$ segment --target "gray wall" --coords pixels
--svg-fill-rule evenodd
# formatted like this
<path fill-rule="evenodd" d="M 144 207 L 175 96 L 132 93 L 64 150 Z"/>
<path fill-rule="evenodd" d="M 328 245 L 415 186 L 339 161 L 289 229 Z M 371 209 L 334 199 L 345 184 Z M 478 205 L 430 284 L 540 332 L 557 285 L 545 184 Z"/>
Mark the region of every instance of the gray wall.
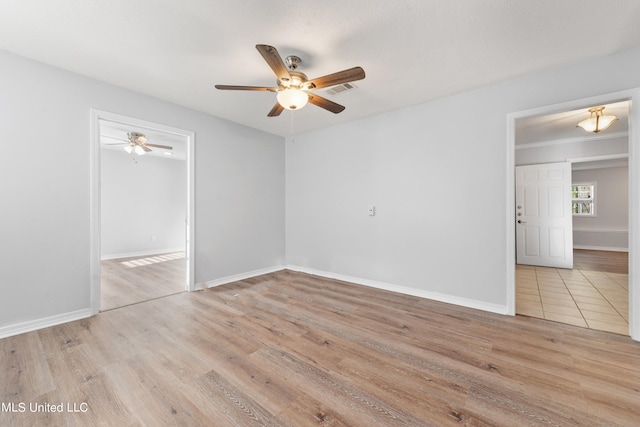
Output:
<path fill-rule="evenodd" d="M 506 244 L 507 114 L 640 86 L 640 50 L 630 50 L 622 53 L 532 75 L 362 120 L 289 138 L 286 148 L 287 211 L 286 234 L 287 263 L 293 266 L 396 285 L 422 292 L 470 300 L 475 307 L 487 306 L 507 312 Z M 367 217 L 368 205 L 376 205 L 377 216 Z"/>
<path fill-rule="evenodd" d="M 90 186 L 89 108 L 95 108 L 195 132 L 195 278 L 198 283 L 282 264 L 287 264 L 393 284 L 411 289 L 455 297 L 491 307 L 507 307 L 506 246 L 507 113 L 633 88 L 640 87 L 640 49 L 535 74 L 420 105 L 289 138 L 284 146 L 281 138 L 6 53 L 0 53 L 0 118 L 0 138 L 4 150 L 0 160 L 0 219 L 0 269 L 3 281 L 0 291 L 0 327 L 89 308 Z M 369 204 L 377 207 L 376 217 L 366 216 Z"/>
<path fill-rule="evenodd" d="M 187 173 L 186 161 L 148 155 L 142 156 L 127 153 L 121 149 L 116 150 L 102 148 L 101 153 L 101 259 L 121 258 L 128 256 L 152 254 L 179 250 L 184 251 L 186 239 Z"/>
<path fill-rule="evenodd" d="M 615 167 L 611 168 L 605 168 L 578 170 L 572 172 L 572 182 L 596 182 L 596 217 L 573 217 L 573 223 L 574 248 L 613 250 L 619 250 L 624 251 L 628 250 L 628 212 L 629 208 L 628 197 L 628 167 Z"/>
<path fill-rule="evenodd" d="M 0 281 L 0 329 L 81 311 L 90 309 L 90 108 L 98 109 L 195 132 L 195 282 L 199 283 L 283 264 L 284 248 L 284 146 L 281 138 L 30 60 L 0 50 L 0 68 L 4 76 L 0 81 L 0 138 L 3 150 L 0 160 Z"/>

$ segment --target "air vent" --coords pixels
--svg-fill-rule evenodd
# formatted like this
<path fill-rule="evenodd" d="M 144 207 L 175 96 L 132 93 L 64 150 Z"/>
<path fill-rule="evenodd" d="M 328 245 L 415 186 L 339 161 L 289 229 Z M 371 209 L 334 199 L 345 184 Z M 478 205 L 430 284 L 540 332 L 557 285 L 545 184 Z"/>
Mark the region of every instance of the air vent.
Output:
<path fill-rule="evenodd" d="M 346 83 L 338 85 L 332 87 L 326 91 L 327 94 L 332 95 L 337 95 L 349 90 L 351 90 L 357 88 L 356 84 L 350 83 Z"/>

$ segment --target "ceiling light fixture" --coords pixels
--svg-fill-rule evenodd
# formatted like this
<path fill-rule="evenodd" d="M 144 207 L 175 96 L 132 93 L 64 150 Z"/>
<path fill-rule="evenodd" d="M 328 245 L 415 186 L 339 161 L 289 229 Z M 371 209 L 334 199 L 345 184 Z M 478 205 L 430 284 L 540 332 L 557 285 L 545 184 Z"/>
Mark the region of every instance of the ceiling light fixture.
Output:
<path fill-rule="evenodd" d="M 616 116 L 606 116 L 603 114 L 604 106 L 594 107 L 589 109 L 590 117 L 587 119 L 580 122 L 577 126 L 583 128 L 585 131 L 590 132 L 597 133 L 608 128 L 617 120 L 618 120 Z"/>
<path fill-rule="evenodd" d="M 132 143 L 131 143 L 122 148 L 130 155 L 133 151 L 136 154 L 141 156 L 145 154 L 145 151 L 142 146 Z"/>
<path fill-rule="evenodd" d="M 356 67 L 310 80 L 305 74 L 296 70 L 301 62 L 300 58 L 294 55 L 288 56 L 283 60 L 273 46 L 258 44 L 257 49 L 275 74 L 277 78 L 276 87 L 225 85 L 214 85 L 218 90 L 244 90 L 277 92 L 277 102 L 268 113 L 267 117 L 275 117 L 280 115 L 285 109 L 296 110 L 303 108 L 306 104 L 310 103 L 335 114 L 342 112 L 345 107 L 310 91 L 365 79 L 365 73 L 362 67 Z"/>
<path fill-rule="evenodd" d="M 308 94 L 300 89 L 298 88 L 289 88 L 278 91 L 277 98 L 278 103 L 284 108 L 290 110 L 295 110 L 303 108 L 307 104 L 308 100 Z"/>

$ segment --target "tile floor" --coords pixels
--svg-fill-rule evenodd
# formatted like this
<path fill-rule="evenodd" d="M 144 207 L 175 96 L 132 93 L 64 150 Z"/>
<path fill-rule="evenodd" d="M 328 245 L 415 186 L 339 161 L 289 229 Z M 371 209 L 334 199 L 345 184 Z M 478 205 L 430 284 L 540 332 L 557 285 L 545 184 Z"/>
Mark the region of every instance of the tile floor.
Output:
<path fill-rule="evenodd" d="M 627 335 L 629 334 L 628 313 L 628 274 L 623 274 L 595 271 L 561 269 L 523 265 L 516 265 L 516 313 L 523 315 L 551 320 L 583 327 Z"/>

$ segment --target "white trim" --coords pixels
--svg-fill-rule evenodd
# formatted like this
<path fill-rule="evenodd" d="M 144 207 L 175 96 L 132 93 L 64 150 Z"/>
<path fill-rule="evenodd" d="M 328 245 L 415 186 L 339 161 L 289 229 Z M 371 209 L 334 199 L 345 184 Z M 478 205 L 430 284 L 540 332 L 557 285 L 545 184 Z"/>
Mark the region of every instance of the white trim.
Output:
<path fill-rule="evenodd" d="M 101 253 L 101 171 L 100 144 L 100 128 L 99 121 L 101 113 L 98 110 L 90 109 L 90 133 L 91 143 L 90 152 L 91 156 L 90 179 L 90 277 L 89 286 L 90 284 L 90 309 L 92 314 L 97 314 L 99 311 L 101 295 L 100 283 L 101 277 L 101 267 L 100 263 Z"/>
<path fill-rule="evenodd" d="M 569 158 L 565 160 L 568 162 L 575 163 L 588 162 L 608 160 L 623 159 L 629 159 L 629 153 L 619 153 L 621 154 L 602 155 L 585 157 L 575 158 Z"/>
<path fill-rule="evenodd" d="M 109 260 L 125 258 L 139 257 L 143 257 L 159 255 L 163 254 L 179 252 L 185 252 L 184 246 L 179 248 L 170 248 L 149 250 L 145 251 L 140 251 L 127 253 L 109 254 L 100 256 L 102 260 Z"/>
<path fill-rule="evenodd" d="M 630 231 L 629 230 L 621 229 L 601 229 L 579 228 L 575 228 L 574 226 L 573 231 L 584 232 L 605 233 L 613 233 L 626 234 Z"/>
<path fill-rule="evenodd" d="M 515 204 L 515 172 L 516 168 L 515 161 L 515 122 L 516 116 L 511 113 L 507 115 L 506 162 L 506 221 L 507 225 L 506 230 L 506 291 L 507 314 L 515 317 L 515 301 L 516 297 L 515 276 L 516 255 Z"/>
<path fill-rule="evenodd" d="M 609 160 L 601 162 L 580 162 L 572 163 L 572 171 L 594 170 L 599 169 L 604 169 L 624 167 L 628 167 L 628 159 L 624 158 L 625 159 L 619 159 Z"/>
<path fill-rule="evenodd" d="M 489 303 L 481 301 L 423 290 L 410 287 L 401 286 L 382 282 L 318 270 L 310 268 L 293 265 L 287 265 L 286 269 L 290 270 L 342 281 L 394 292 L 423 298 L 479 310 L 501 314 L 507 314 L 507 306 Z"/>
<path fill-rule="evenodd" d="M 506 143 L 507 165 L 507 180 L 506 184 L 507 206 L 507 215 L 505 223 L 507 238 L 506 252 L 507 252 L 505 269 L 507 285 L 507 302 L 509 314 L 515 314 L 515 233 L 514 228 L 515 182 L 513 158 L 515 154 L 515 121 L 520 118 L 550 114 L 583 108 L 590 105 L 596 105 L 625 100 L 629 100 L 629 252 L 629 333 L 633 340 L 640 341 L 640 278 L 636 274 L 640 266 L 640 217 L 636 214 L 640 208 L 640 155 L 635 155 L 636 151 L 640 151 L 640 132 L 636 131 L 636 127 L 640 125 L 640 88 L 633 88 L 628 90 L 521 111 L 507 114 L 507 139 Z"/>
<path fill-rule="evenodd" d="M 0 327 L 0 339 L 49 327 L 89 317 L 93 315 L 92 311 L 89 308 L 76 311 L 57 315 L 7 326 L 4 327 Z"/>
<path fill-rule="evenodd" d="M 629 248 L 617 247 L 604 247 L 596 246 L 578 245 L 574 245 L 573 247 L 574 249 L 589 250 L 605 251 L 620 252 L 629 252 Z"/>
<path fill-rule="evenodd" d="M 246 279 L 267 274 L 283 270 L 286 268 L 282 265 L 278 266 L 270 267 L 237 274 L 205 282 L 204 284 L 200 283 L 196 285 L 195 290 L 201 290 L 206 288 L 210 288 Z"/>
<path fill-rule="evenodd" d="M 100 271 L 101 251 L 100 238 L 101 230 L 100 205 L 101 201 L 100 174 L 101 161 L 100 156 L 100 120 L 141 127 L 185 137 L 187 148 L 186 152 L 187 172 L 187 220 L 186 253 L 187 265 L 186 290 L 191 291 L 195 290 L 195 274 L 194 257 L 195 253 L 194 238 L 195 221 L 194 210 L 194 159 L 195 133 L 190 131 L 109 112 L 91 108 L 90 113 L 91 145 L 90 188 L 90 216 L 91 237 L 90 252 L 90 301 L 92 314 L 98 314 L 100 307 Z"/>
<path fill-rule="evenodd" d="M 590 141 L 606 140 L 625 137 L 628 137 L 628 132 L 622 131 L 624 132 L 619 132 L 599 134 L 591 136 L 567 138 L 545 141 L 514 145 L 514 149 L 517 150 L 532 148 L 537 148 L 549 146 L 554 146 L 566 144 L 587 142 Z"/>
<path fill-rule="evenodd" d="M 640 218 L 638 214 L 640 207 L 640 95 L 640 88 L 629 92 L 630 99 L 629 124 L 629 209 L 629 327 L 630 335 L 633 340 L 640 341 L 640 273 L 640 228 Z"/>

